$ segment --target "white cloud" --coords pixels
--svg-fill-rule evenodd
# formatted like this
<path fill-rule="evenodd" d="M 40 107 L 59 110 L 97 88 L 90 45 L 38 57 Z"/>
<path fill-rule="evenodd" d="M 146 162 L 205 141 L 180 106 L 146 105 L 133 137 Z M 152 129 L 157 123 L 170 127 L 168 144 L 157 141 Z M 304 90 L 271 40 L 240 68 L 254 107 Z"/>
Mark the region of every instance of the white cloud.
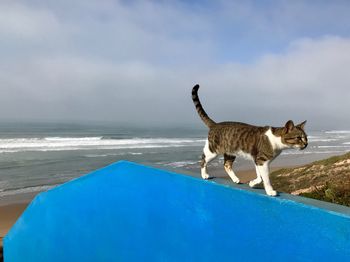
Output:
<path fill-rule="evenodd" d="M 2 118 L 16 109 L 10 106 L 21 104 L 26 116 L 36 115 L 59 118 L 96 119 L 144 121 L 149 119 L 179 122 L 187 122 L 197 119 L 190 100 L 190 89 L 197 81 L 202 85 L 201 96 L 208 113 L 218 120 L 238 120 L 262 124 L 272 122 L 277 124 L 289 118 L 300 120 L 311 117 L 310 122 L 317 126 L 328 123 L 320 123 L 324 117 L 333 120 L 348 119 L 350 110 L 348 85 L 350 78 L 347 68 L 350 68 L 350 39 L 328 37 L 316 40 L 306 39 L 293 43 L 287 53 L 276 55 L 267 55 L 251 65 L 229 64 L 214 67 L 209 65 L 198 68 L 159 67 L 143 63 L 112 63 L 101 60 L 85 60 L 80 58 L 62 57 L 29 61 L 18 67 L 14 65 L 1 73 L 3 92 L 1 106 Z M 169 115 L 176 119 L 166 119 Z M 42 112 L 42 108 L 48 109 Z"/>
<path fill-rule="evenodd" d="M 282 12 L 274 11 L 273 24 L 269 23 L 265 9 L 257 17 L 255 7 L 240 3 L 232 10 L 226 3 L 223 9 L 214 9 L 214 15 L 198 6 L 188 9 L 184 5 L 164 2 L 139 1 L 123 4 L 118 1 L 74 1 L 71 8 L 67 8 L 68 1 L 53 1 L 45 6 L 30 5 L 23 0 L 23 4 L 0 4 L 0 37 L 6 39 L 8 44 L 1 46 L 2 59 L 0 63 L 0 118 L 37 119 L 102 120 L 139 122 L 200 123 L 190 99 L 191 86 L 198 82 L 202 85 L 200 95 L 209 114 L 216 120 L 235 120 L 261 124 L 281 124 L 289 118 L 301 121 L 306 117 L 314 127 L 324 127 L 328 125 L 346 125 L 350 110 L 348 84 L 350 80 L 347 70 L 350 66 L 350 38 L 334 36 L 302 38 L 292 41 L 287 48 L 255 57 L 254 62 L 244 64 L 234 61 L 217 59 L 216 54 L 223 51 L 219 49 L 224 39 L 219 30 L 243 36 L 247 17 L 253 17 L 247 34 L 258 35 L 268 32 L 265 38 L 275 38 L 269 34 L 279 32 L 279 26 L 274 26 L 288 10 Z M 237 38 L 238 45 L 233 48 L 244 47 L 246 39 Z M 286 29 L 293 25 L 287 19 L 282 21 Z M 304 18 L 303 7 L 294 7 Z M 263 21 L 257 32 L 251 28 Z M 245 14 L 237 17 L 233 15 L 243 10 Z M 237 19 L 232 25 L 230 19 Z M 222 39 L 215 39 L 219 34 Z M 232 30 L 227 29 L 231 24 Z"/>
<path fill-rule="evenodd" d="M 9 4 L 4 3 L 0 3 L 0 36 L 10 38 L 23 39 L 21 40 L 40 38 L 37 40 L 42 40 L 42 37 L 49 34 L 53 31 L 59 30 L 60 25 L 56 18 L 52 13 L 47 10 L 43 9 L 34 9 L 24 5 L 20 4 L 13 3 Z"/>
<path fill-rule="evenodd" d="M 254 115 L 254 109 L 258 115 L 264 112 L 267 119 L 280 119 L 284 117 L 292 117 L 296 118 L 313 117 L 316 125 L 327 125 L 327 121 L 343 119 L 343 122 L 350 117 L 350 107 L 348 101 L 350 97 L 350 90 L 348 86 L 350 82 L 350 75 L 348 71 L 350 64 L 350 39 L 337 37 L 327 37 L 319 39 L 302 39 L 291 44 L 289 49 L 284 54 L 275 54 L 265 55 L 254 64 L 246 65 L 233 64 L 219 67 L 213 74 L 208 74 L 205 81 L 207 85 L 223 91 L 236 100 L 237 106 L 231 105 L 237 111 L 241 108 L 250 111 L 250 115 Z M 218 114 L 229 116 L 224 110 L 218 110 Z M 322 124 L 322 119 L 328 119 Z M 230 105 L 226 104 L 225 109 Z"/>

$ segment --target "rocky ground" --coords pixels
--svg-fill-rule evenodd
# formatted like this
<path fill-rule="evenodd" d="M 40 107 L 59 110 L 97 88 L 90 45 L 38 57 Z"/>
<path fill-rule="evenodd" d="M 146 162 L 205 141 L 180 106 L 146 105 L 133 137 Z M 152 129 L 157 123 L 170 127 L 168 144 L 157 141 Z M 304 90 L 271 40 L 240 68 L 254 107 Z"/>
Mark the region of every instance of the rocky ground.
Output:
<path fill-rule="evenodd" d="M 300 167 L 281 169 L 271 173 L 271 180 L 274 187 L 277 191 L 289 193 L 317 199 L 343 205 L 350 206 L 350 152 L 345 154 L 314 162 Z"/>

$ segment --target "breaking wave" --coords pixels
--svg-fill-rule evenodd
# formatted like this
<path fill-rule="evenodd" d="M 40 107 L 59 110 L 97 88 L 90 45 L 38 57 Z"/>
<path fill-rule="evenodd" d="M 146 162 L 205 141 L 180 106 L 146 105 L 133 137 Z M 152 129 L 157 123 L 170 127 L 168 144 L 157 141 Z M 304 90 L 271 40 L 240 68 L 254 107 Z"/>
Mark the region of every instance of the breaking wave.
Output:
<path fill-rule="evenodd" d="M 24 187 L 24 188 L 5 190 L 0 190 L 0 197 L 10 196 L 13 195 L 22 194 L 39 192 L 46 191 L 57 186 L 58 185 L 42 185 L 42 186 Z"/>
<path fill-rule="evenodd" d="M 350 134 L 350 130 L 332 130 L 328 131 L 325 131 L 325 133 L 330 134 Z"/>
<path fill-rule="evenodd" d="M 0 139 L 0 153 L 8 153 L 28 151 L 59 151 L 80 150 L 103 149 L 131 149 L 154 148 L 179 147 L 193 146 L 202 145 L 205 140 L 201 139 L 166 138 L 143 138 L 121 139 L 115 139 L 100 137 L 45 137 L 43 138 L 22 138 Z"/>

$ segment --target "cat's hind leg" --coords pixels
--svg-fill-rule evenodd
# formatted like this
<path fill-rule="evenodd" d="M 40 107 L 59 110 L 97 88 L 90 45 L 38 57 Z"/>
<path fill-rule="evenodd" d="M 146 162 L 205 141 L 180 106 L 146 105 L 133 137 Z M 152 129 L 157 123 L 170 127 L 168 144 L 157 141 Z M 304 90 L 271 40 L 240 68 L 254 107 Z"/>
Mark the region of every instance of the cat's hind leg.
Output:
<path fill-rule="evenodd" d="M 209 147 L 209 143 L 207 139 L 205 146 L 203 150 L 203 152 L 201 164 L 201 175 L 203 179 L 209 179 L 210 177 L 210 176 L 207 171 L 207 167 L 208 163 L 217 157 L 217 154 L 210 151 Z"/>
<path fill-rule="evenodd" d="M 256 172 L 257 178 L 253 180 L 252 179 L 249 183 L 249 186 L 253 188 L 254 187 L 262 182 L 262 177 L 261 179 L 260 173 L 257 166 L 255 166 L 256 168 Z"/>
<path fill-rule="evenodd" d="M 240 183 L 240 181 L 239 179 L 234 172 L 232 168 L 233 164 L 234 161 L 236 157 L 231 155 L 224 154 L 224 168 L 226 172 L 230 177 L 234 183 Z"/>

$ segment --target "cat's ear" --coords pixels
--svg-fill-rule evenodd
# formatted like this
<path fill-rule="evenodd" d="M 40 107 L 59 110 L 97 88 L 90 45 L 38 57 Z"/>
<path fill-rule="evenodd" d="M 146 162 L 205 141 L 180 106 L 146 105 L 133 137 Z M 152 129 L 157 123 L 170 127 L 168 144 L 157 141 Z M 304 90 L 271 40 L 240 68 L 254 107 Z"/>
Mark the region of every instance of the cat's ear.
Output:
<path fill-rule="evenodd" d="M 304 129 L 304 127 L 307 121 L 306 120 L 301 123 L 296 126 L 300 127 L 302 129 Z"/>
<path fill-rule="evenodd" d="M 287 133 L 291 131 L 294 127 L 294 124 L 292 120 L 290 120 L 286 122 L 284 129 L 285 133 Z"/>

